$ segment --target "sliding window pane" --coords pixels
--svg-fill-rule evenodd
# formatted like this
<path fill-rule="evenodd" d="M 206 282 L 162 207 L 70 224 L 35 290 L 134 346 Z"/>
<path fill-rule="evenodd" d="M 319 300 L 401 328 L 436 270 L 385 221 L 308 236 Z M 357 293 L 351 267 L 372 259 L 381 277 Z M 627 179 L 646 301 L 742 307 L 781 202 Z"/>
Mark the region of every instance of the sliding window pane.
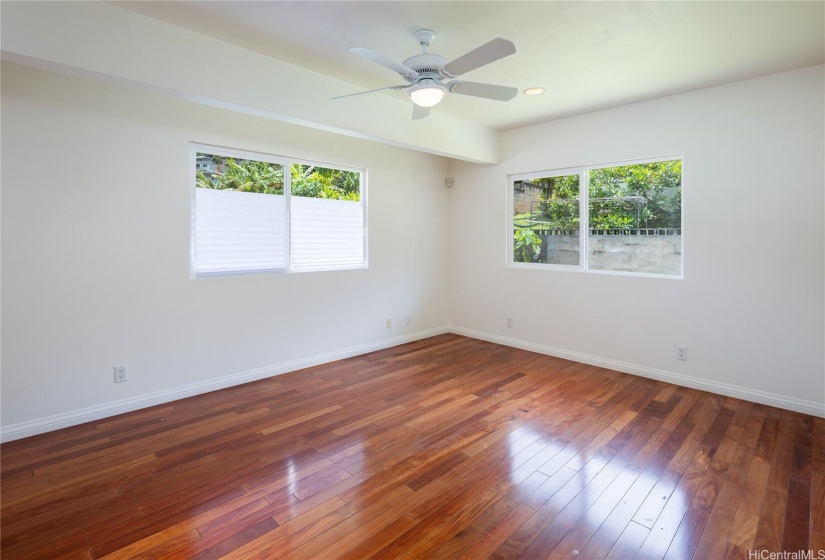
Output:
<path fill-rule="evenodd" d="M 352 171 L 326 168 L 308 164 L 292 164 L 291 169 L 291 223 L 292 265 L 295 271 L 343 269 L 365 266 L 364 243 L 364 226 L 363 205 L 361 201 L 361 173 Z"/>
<path fill-rule="evenodd" d="M 515 181 L 513 185 L 514 262 L 529 263 L 537 263 L 578 266 L 580 262 L 579 237 L 579 190 L 580 176 L 575 174 L 554 176 Z"/>
<path fill-rule="evenodd" d="M 288 269 L 289 264 L 287 233 L 287 210 L 283 185 L 284 169 L 282 165 L 267 162 L 241 159 L 197 152 L 195 166 L 196 185 L 193 230 L 193 271 L 198 276 L 202 276 Z"/>
<path fill-rule="evenodd" d="M 682 181 L 681 160 L 656 162 L 594 169 L 589 170 L 589 209 L 588 268 L 595 270 L 678 275 L 682 274 L 681 231 Z"/>

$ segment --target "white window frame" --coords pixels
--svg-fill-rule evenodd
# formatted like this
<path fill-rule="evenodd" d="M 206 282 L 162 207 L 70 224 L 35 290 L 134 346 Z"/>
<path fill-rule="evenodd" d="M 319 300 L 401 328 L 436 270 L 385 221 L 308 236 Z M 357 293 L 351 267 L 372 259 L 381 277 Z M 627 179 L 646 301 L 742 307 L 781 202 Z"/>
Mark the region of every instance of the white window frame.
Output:
<path fill-rule="evenodd" d="M 189 147 L 188 170 L 190 181 L 190 247 L 189 266 L 191 279 L 201 279 L 270 274 L 320 272 L 368 269 L 368 259 L 367 169 L 317 161 L 280 156 L 266 153 L 200 143 L 190 142 Z M 287 210 L 287 244 L 289 259 L 289 267 L 285 268 L 242 271 L 224 271 L 204 273 L 196 273 L 194 268 L 195 258 L 195 220 L 197 173 L 196 165 L 198 153 L 273 163 L 284 167 L 284 194 Z M 307 270 L 297 270 L 293 268 L 291 236 L 291 164 L 312 165 L 324 168 L 359 173 L 359 201 L 362 207 L 363 227 L 363 264 L 359 265 L 330 267 Z"/>
<path fill-rule="evenodd" d="M 507 233 L 505 237 L 505 264 L 506 268 L 537 270 L 544 270 L 608 275 L 683 280 L 685 276 L 685 232 L 684 228 L 685 212 L 685 174 L 684 157 L 680 154 L 596 164 L 590 164 L 543 171 L 507 175 L 506 217 Z M 676 275 L 656 273 L 616 271 L 590 269 L 588 261 L 589 251 L 589 174 L 590 170 L 675 160 L 680 160 L 682 165 L 681 220 L 680 224 L 681 234 L 681 253 L 680 274 Z M 579 250 L 580 256 L 578 265 L 515 262 L 514 257 L 513 234 L 515 229 L 514 222 L 514 186 L 516 182 L 533 179 L 571 175 L 577 174 L 580 176 L 579 189 Z"/>

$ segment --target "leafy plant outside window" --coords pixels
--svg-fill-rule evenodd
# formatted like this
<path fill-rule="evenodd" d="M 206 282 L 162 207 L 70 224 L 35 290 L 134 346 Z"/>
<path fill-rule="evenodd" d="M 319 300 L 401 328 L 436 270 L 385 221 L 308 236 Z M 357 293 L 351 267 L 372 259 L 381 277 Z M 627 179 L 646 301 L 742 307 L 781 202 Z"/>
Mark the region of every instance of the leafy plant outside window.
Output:
<path fill-rule="evenodd" d="M 197 153 L 198 166 L 196 187 L 201 188 L 284 195 L 284 166 L 262 161 L 247 160 L 202 153 Z M 360 175 L 355 172 L 321 167 L 309 164 L 290 164 L 291 195 L 304 197 L 354 201 L 360 201 Z"/>
<path fill-rule="evenodd" d="M 526 229 L 520 229 L 515 231 L 514 239 L 515 259 L 518 262 L 532 262 L 539 257 L 541 250 L 541 238 L 533 231 Z"/>

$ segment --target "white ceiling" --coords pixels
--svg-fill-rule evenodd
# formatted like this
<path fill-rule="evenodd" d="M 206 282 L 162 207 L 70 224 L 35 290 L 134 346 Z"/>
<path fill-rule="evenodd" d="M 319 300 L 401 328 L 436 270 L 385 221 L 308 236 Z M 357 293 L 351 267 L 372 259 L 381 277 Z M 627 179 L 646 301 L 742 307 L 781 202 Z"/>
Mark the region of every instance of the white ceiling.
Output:
<path fill-rule="evenodd" d="M 393 72 L 348 52 L 350 46 L 367 46 L 399 62 L 421 51 L 411 34 L 418 28 L 430 28 L 438 33 L 430 51 L 452 59 L 498 36 L 515 42 L 517 53 L 464 76 L 467 80 L 526 88 L 539 85 L 547 90 L 542 96 L 519 96 L 506 103 L 451 94 L 434 109 L 432 119 L 440 113 L 499 130 L 816 64 L 825 63 L 825 2 L 503 2 L 469 1 L 421 2 L 371 1 L 366 2 L 132 1 L 115 5 L 349 82 L 354 86 L 341 94 L 403 83 Z M 372 95 L 333 101 L 343 108 L 350 104 L 370 105 Z M 374 94 L 403 97 L 403 91 Z"/>

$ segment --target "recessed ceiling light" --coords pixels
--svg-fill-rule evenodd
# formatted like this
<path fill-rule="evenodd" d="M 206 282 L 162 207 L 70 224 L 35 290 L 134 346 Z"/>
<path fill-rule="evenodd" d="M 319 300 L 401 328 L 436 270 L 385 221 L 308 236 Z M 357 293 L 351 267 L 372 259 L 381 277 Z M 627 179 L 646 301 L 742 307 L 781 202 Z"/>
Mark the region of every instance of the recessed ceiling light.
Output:
<path fill-rule="evenodd" d="M 545 89 L 540 87 L 531 87 L 524 90 L 523 93 L 527 95 L 538 95 L 544 93 Z"/>

